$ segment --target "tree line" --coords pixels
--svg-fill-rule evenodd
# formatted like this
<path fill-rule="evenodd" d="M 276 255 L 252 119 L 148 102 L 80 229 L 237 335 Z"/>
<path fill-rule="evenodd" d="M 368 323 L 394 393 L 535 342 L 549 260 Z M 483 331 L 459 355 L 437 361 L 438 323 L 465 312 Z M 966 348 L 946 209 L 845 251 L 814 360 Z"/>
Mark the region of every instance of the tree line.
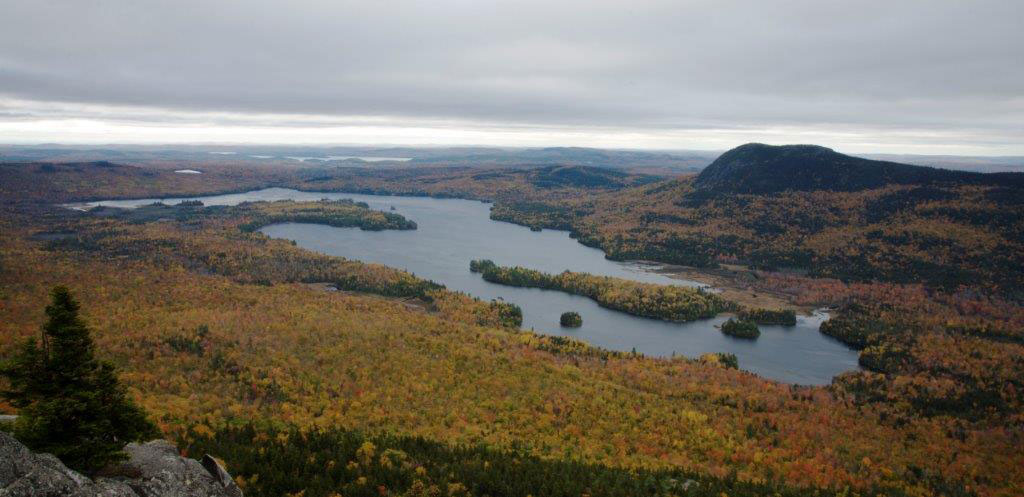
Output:
<path fill-rule="evenodd" d="M 539 288 L 561 291 L 590 298 L 603 307 L 639 316 L 681 322 L 713 317 L 721 312 L 736 310 L 736 305 L 713 293 L 698 288 L 670 285 L 659 285 L 603 276 L 597 276 L 586 273 L 567 271 L 554 275 L 522 267 L 502 267 L 489 260 L 475 260 L 470 262 L 470 270 L 481 274 L 486 281 L 512 286 Z"/>
<path fill-rule="evenodd" d="M 293 426 L 258 426 L 251 423 L 210 432 L 190 432 L 185 443 L 189 454 L 217 453 L 225 462 L 246 494 L 251 497 L 277 497 L 285 495 L 367 497 L 386 495 L 414 497 L 466 496 L 521 497 L 531 495 L 558 497 L 650 496 L 739 497 L 773 495 L 781 497 L 812 495 L 823 497 L 841 494 L 828 489 L 788 487 L 774 482 L 743 482 L 732 476 L 716 477 L 679 469 L 624 469 L 575 460 L 539 458 L 520 450 L 500 450 L 481 445 L 448 445 L 418 437 L 389 434 L 371 434 L 336 428 L 303 431 Z"/>

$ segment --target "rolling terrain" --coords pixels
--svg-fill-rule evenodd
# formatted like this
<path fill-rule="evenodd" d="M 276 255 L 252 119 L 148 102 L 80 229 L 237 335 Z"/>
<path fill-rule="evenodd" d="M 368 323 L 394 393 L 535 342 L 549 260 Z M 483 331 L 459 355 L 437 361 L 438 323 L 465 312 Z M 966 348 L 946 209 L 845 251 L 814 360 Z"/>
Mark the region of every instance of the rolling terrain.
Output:
<path fill-rule="evenodd" d="M 757 268 L 797 270 L 815 277 L 868 282 L 921 283 L 948 289 L 966 285 L 1020 298 L 1024 280 L 1024 175 L 1016 173 L 981 174 L 859 159 L 814 146 L 774 147 L 752 143 L 725 153 L 698 176 L 670 180 L 595 197 L 560 201 L 498 202 L 492 217 L 531 226 L 570 229 L 581 242 L 601 248 L 613 259 L 643 259 L 702 267 L 715 267 L 721 264 L 741 264 Z"/>
<path fill-rule="evenodd" d="M 79 295 L 100 349 L 124 371 L 122 379 L 166 435 L 197 451 L 220 447 L 229 469 L 252 496 L 299 492 L 303 480 L 284 469 L 302 460 L 322 478 L 307 495 L 329 495 L 327 488 L 345 487 L 347 494 L 427 494 L 430 485 L 475 495 L 494 490 L 500 474 L 547 482 L 553 495 L 579 495 L 579 482 L 619 482 L 620 496 L 642 488 L 651 495 L 834 495 L 1016 495 L 1024 483 L 1022 455 L 1024 352 L 1020 257 L 1021 199 L 1017 177 L 938 173 L 836 157 L 825 149 L 760 149 L 721 158 L 708 177 L 666 179 L 583 166 L 394 169 L 206 167 L 201 177 L 151 167 L 103 163 L 0 164 L 0 334 L 2 351 L 38 330 L 47 289 L 64 283 Z M 260 203 L 222 209 L 191 204 L 77 212 L 53 204 L 88 199 L 188 195 L 264 187 L 469 197 L 495 201 L 492 217 L 540 228 L 563 228 L 616 258 L 645 258 L 734 272 L 746 291 L 777 291 L 795 305 L 831 305 L 839 311 L 822 331 L 860 348 L 863 371 L 840 375 L 828 387 L 801 387 L 772 382 L 711 359 L 659 358 L 601 350 L 570 339 L 542 336 L 519 329 L 511 303 L 479 301 L 399 270 L 317 254 L 253 231 L 256 226 L 281 220 L 301 220 L 368 229 L 410 229 L 409 221 L 345 202 Z M 853 170 L 865 177 L 845 182 Z"/>

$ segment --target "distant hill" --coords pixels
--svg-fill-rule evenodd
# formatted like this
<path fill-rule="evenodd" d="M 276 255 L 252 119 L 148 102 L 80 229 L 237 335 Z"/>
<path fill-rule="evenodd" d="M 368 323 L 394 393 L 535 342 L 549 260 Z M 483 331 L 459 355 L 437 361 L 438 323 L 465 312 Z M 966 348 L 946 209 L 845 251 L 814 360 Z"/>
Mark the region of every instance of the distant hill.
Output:
<path fill-rule="evenodd" d="M 127 165 L 106 161 L 70 162 L 0 162 L 0 201 L 13 200 L 51 203 L 116 198 L 138 198 L 219 193 L 247 189 L 257 189 L 284 182 L 290 177 L 287 171 L 274 171 L 243 167 L 202 164 L 203 174 L 178 174 L 173 164 L 162 168 Z"/>
<path fill-rule="evenodd" d="M 1024 156 L 970 156 L 936 155 L 896 154 L 864 154 L 865 158 L 948 169 L 970 171 L 986 173 L 1003 172 L 1024 172 Z"/>
<path fill-rule="evenodd" d="M 660 181 L 660 177 L 626 172 L 619 170 L 585 166 L 545 166 L 532 168 L 507 168 L 478 171 L 472 168 L 464 168 L 474 182 L 500 182 L 525 183 L 540 189 L 548 189 L 571 188 L 612 190 Z"/>
<path fill-rule="evenodd" d="M 779 146 L 751 143 L 730 150 L 720 156 L 697 177 L 694 184 L 698 191 L 713 193 L 740 193 L 761 194 L 788 191 L 810 191 L 814 190 L 855 191 L 877 188 L 890 184 L 977 184 L 1024 187 L 1024 173 L 982 173 L 958 171 L 867 159 L 845 155 L 824 147 L 812 145 L 789 145 Z"/>
<path fill-rule="evenodd" d="M 81 146 L 66 145 L 24 146 L 0 144 L 0 162 L 80 162 L 104 160 L 137 164 L 158 164 L 167 161 L 187 161 L 200 163 L 268 165 L 286 165 L 308 167 L 331 165 L 352 165 L 351 160 L 338 157 L 386 157 L 411 158 L 409 162 L 399 162 L 404 166 L 422 167 L 439 166 L 517 166 L 580 165 L 607 168 L 642 169 L 669 176 L 698 171 L 712 162 L 719 152 L 694 150 L 658 151 L 624 150 L 570 147 L 524 148 L 469 147 L 282 146 L 215 145 L 135 146 L 127 145 Z"/>
<path fill-rule="evenodd" d="M 638 168 L 660 168 L 666 171 L 685 172 L 696 172 L 711 162 L 717 152 L 694 151 L 678 152 L 662 152 L 627 150 L 616 150 L 576 147 L 550 147 L 530 149 L 482 149 L 454 150 L 448 153 L 435 153 L 419 155 L 411 162 L 419 164 L 429 164 L 509 166 L 577 165 L 594 167 L 627 169 Z"/>
<path fill-rule="evenodd" d="M 589 188 L 606 188 L 613 189 L 636 184 L 650 183 L 659 179 L 654 177 L 631 175 L 617 170 L 582 166 L 548 166 L 527 171 L 526 176 L 528 181 L 538 188 L 562 188 L 566 187 Z"/>

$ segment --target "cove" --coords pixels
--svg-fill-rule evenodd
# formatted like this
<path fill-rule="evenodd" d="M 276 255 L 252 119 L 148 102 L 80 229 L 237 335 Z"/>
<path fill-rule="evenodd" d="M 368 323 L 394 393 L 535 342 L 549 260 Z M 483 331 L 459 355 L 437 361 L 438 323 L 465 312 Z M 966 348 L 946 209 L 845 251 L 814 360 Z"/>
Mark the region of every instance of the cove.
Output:
<path fill-rule="evenodd" d="M 297 191 L 278 187 L 249 192 L 214 196 L 91 202 L 77 207 L 105 206 L 135 207 L 159 201 L 170 204 L 196 199 L 207 205 L 232 205 L 247 201 L 309 200 L 349 198 L 369 204 L 371 208 L 396 212 L 417 223 L 417 231 L 368 231 L 311 224 L 287 223 L 267 226 L 260 230 L 271 237 L 293 240 L 301 247 L 327 254 L 405 269 L 418 276 L 486 300 L 498 298 L 518 304 L 523 310 L 523 328 L 546 334 L 570 336 L 607 349 L 637 352 L 652 356 L 683 355 L 694 358 L 709 352 L 726 352 L 736 354 L 740 368 L 781 382 L 818 385 L 830 383 L 832 377 L 842 372 L 857 369 L 857 352 L 818 331 L 819 324 L 828 317 L 820 311 L 810 316 L 798 316 L 796 327 L 761 326 L 761 337 L 752 341 L 725 336 L 715 327 L 725 321 L 725 316 L 686 323 L 673 323 L 637 317 L 600 307 L 588 298 L 547 290 L 519 288 L 489 283 L 469 270 L 469 260 L 487 258 L 500 265 L 522 266 L 550 273 L 572 270 L 654 283 L 699 286 L 698 282 L 674 279 L 656 272 L 659 266 L 606 260 L 601 250 L 580 245 L 563 231 L 548 230 L 534 232 L 523 226 L 489 220 L 489 204 L 469 200 Z M 566 311 L 579 312 L 584 320 L 581 328 L 561 328 L 558 317 Z"/>

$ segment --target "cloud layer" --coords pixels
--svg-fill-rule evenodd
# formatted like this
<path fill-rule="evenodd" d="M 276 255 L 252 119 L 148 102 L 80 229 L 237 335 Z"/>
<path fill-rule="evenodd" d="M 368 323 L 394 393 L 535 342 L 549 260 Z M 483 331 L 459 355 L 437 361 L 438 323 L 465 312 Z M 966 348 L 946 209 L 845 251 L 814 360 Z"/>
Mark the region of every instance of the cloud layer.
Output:
<path fill-rule="evenodd" d="M 550 1 L 483 2 L 463 0 L 351 2 L 179 1 L 174 2 L 6 0 L 0 16 L 0 131 L 26 142 L 51 127 L 47 141 L 75 140 L 68 128 L 74 121 L 113 141 L 161 140 L 152 127 L 171 129 L 219 128 L 213 135 L 239 138 L 245 129 L 263 129 L 261 140 L 274 140 L 273 128 L 285 142 L 298 129 L 318 130 L 316 138 L 340 143 L 373 138 L 402 143 L 402 127 L 438 131 L 437 143 L 464 139 L 531 144 L 548 136 L 588 142 L 635 140 L 638 147 L 713 148 L 733 139 L 766 136 L 764 141 L 818 138 L 840 148 L 880 147 L 880 151 L 1024 153 L 1024 6 L 1018 0 L 968 2 L 929 0 L 837 2 L 825 1 Z M 369 133 L 349 133 L 367 127 L 379 130 Z"/>

